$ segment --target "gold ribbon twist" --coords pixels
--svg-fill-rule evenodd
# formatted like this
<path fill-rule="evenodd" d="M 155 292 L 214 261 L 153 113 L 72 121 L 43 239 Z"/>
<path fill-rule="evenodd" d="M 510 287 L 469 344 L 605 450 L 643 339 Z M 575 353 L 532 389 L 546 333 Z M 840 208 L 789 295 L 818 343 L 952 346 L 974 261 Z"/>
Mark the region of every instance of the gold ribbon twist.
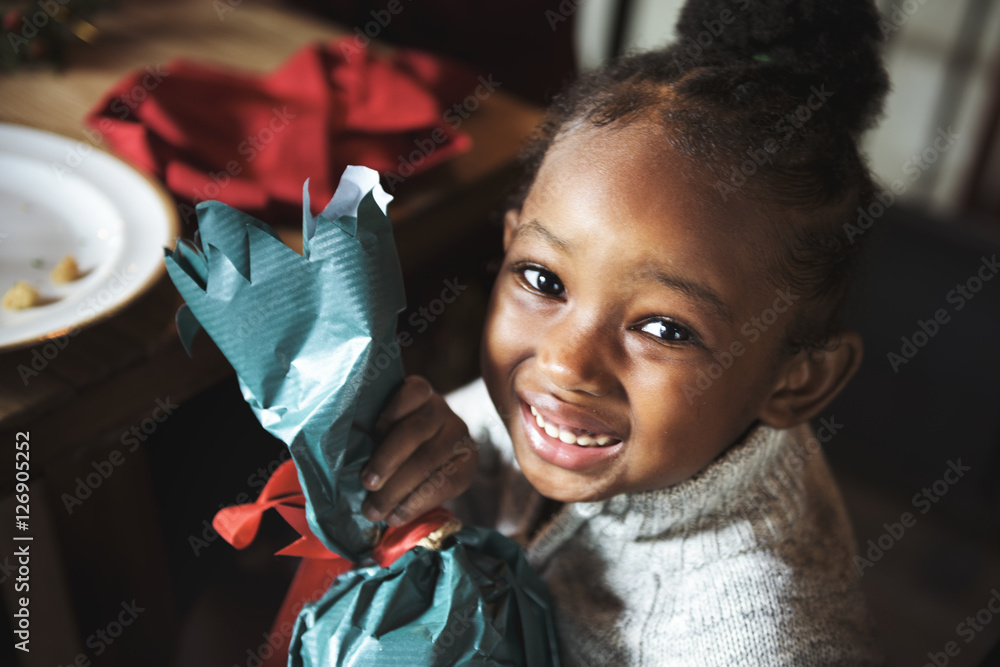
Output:
<path fill-rule="evenodd" d="M 452 518 L 440 527 L 420 540 L 416 546 L 418 546 L 433 550 L 440 550 L 445 539 L 462 529 L 462 523 L 456 518 Z"/>

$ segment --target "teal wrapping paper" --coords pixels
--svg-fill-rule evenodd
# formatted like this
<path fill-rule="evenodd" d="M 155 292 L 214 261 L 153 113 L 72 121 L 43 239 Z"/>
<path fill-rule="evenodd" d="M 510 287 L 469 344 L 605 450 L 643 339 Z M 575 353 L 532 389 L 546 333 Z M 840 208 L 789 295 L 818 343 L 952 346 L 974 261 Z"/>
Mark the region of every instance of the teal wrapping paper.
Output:
<path fill-rule="evenodd" d="M 177 313 L 178 331 L 188 352 L 197 329 L 204 328 L 234 367 L 245 399 L 263 426 L 288 446 L 305 496 L 308 526 L 329 550 L 355 563 L 367 563 L 386 525 L 368 521 L 360 512 L 366 493 L 359 474 L 376 446 L 370 433 L 382 407 L 404 376 L 399 357 L 379 351 L 394 349 L 396 320 L 405 304 L 402 278 L 386 208 L 392 198 L 381 189 L 376 172 L 363 167 L 348 167 L 332 200 L 318 216 L 311 216 L 307 188 L 303 189 L 303 255 L 287 248 L 270 226 L 216 201 L 198 204 L 200 247 L 181 240 L 165 257 L 168 273 L 187 303 Z M 465 528 L 448 538 L 440 551 L 417 546 L 389 567 L 361 566 L 339 577 L 320 600 L 305 607 L 296 619 L 288 665 L 560 665 L 548 591 L 515 543 L 492 530 Z"/>
<path fill-rule="evenodd" d="M 473 527 L 461 530 L 453 536 L 453 544 L 439 551 L 416 547 L 387 568 L 365 567 L 343 574 L 319 601 L 306 606 L 296 621 L 290 651 L 289 667 L 323 667 L 337 665 L 441 666 L 454 665 L 559 666 L 551 608 L 545 585 L 525 560 L 518 545 L 495 531 Z"/>
<path fill-rule="evenodd" d="M 386 368 L 369 365 L 379 342 L 393 341 L 397 316 L 406 304 L 386 206 L 391 198 L 380 189 L 376 172 L 352 166 L 328 206 L 317 217 L 309 214 L 308 189 L 303 190 L 303 256 L 288 248 L 268 225 L 219 202 L 203 202 L 197 206 L 202 253 L 182 242 L 166 256 L 167 271 L 187 303 L 178 314 L 178 328 L 187 349 L 200 323 L 235 369 L 243 394 L 264 428 L 288 445 L 307 501 L 309 527 L 328 549 L 356 563 L 368 558 L 385 525 L 369 522 L 360 512 L 365 493 L 359 475 L 374 446 L 370 433 L 385 398 L 403 379 L 401 360 L 379 355 Z"/>

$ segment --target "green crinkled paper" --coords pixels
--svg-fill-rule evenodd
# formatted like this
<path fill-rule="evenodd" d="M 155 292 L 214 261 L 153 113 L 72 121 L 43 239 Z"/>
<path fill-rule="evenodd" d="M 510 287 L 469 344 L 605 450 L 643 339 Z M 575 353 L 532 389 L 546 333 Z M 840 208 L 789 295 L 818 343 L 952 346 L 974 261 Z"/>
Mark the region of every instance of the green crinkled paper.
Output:
<path fill-rule="evenodd" d="M 381 355 L 382 370 L 370 364 L 378 341 L 393 341 L 397 315 L 405 306 L 401 275 L 385 208 L 390 198 L 377 187 L 377 174 L 354 168 L 362 182 L 347 178 L 320 216 L 309 215 L 308 190 L 304 188 L 303 256 L 288 248 L 268 225 L 216 201 L 203 202 L 197 206 L 202 253 L 183 243 L 166 256 L 167 271 L 187 303 L 178 316 L 179 329 L 189 345 L 193 334 L 192 315 L 207 332 L 235 369 L 245 398 L 264 427 L 289 446 L 307 502 L 308 525 L 327 548 L 355 562 L 366 559 L 385 525 L 370 522 L 359 511 L 365 495 L 359 473 L 374 448 L 370 433 L 385 398 L 402 379 L 401 360 Z"/>
<path fill-rule="evenodd" d="M 417 547 L 387 568 L 365 567 L 343 574 L 318 602 L 306 605 L 296 621 L 290 651 L 289 667 L 316 667 L 336 665 L 466 665 L 559 666 L 551 607 L 545 585 L 530 567 L 517 544 L 495 531 L 471 526 L 453 535 L 454 543 L 440 552 Z"/>
<path fill-rule="evenodd" d="M 367 561 L 385 526 L 368 521 L 359 511 L 366 494 L 359 475 L 375 446 L 370 434 L 378 413 L 404 375 L 399 358 L 384 351 L 394 349 L 396 318 L 405 305 L 402 279 L 386 207 L 391 199 L 379 185 L 377 173 L 364 167 L 348 167 L 333 198 L 320 215 L 311 216 L 306 187 L 303 193 L 303 256 L 284 245 L 270 226 L 216 201 L 198 204 L 200 249 L 182 240 L 165 258 L 169 274 L 187 303 L 177 314 L 178 329 L 188 351 L 197 328 L 204 328 L 233 366 L 245 398 L 264 427 L 288 446 L 305 496 L 308 525 L 328 549 L 356 563 Z M 441 552 L 416 547 L 388 568 L 359 567 L 338 578 L 320 601 L 306 606 L 297 618 L 288 665 L 559 665 L 551 607 L 544 583 L 530 568 L 517 545 L 494 531 L 467 527 L 451 537 Z"/>

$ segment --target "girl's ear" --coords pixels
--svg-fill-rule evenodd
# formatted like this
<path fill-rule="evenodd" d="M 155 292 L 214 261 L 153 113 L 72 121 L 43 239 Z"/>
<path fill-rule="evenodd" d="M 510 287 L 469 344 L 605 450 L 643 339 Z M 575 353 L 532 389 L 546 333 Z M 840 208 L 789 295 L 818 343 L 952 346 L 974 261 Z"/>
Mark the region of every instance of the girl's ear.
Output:
<path fill-rule="evenodd" d="M 507 251 L 515 229 L 518 223 L 520 213 L 520 209 L 508 209 L 504 217 L 503 247 L 505 252 Z"/>
<path fill-rule="evenodd" d="M 765 403 L 760 414 L 760 419 L 765 423 L 776 428 L 787 428 L 804 422 L 815 416 L 836 397 L 859 367 L 863 354 L 863 344 L 860 335 L 852 330 L 840 333 L 830 346 L 817 351 L 801 351 L 785 363 L 772 393 Z"/>

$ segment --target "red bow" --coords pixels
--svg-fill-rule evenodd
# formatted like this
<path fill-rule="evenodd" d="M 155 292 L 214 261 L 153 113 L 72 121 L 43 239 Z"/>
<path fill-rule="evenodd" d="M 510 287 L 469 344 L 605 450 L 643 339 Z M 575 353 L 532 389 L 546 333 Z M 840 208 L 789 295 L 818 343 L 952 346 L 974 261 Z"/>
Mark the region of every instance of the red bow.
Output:
<path fill-rule="evenodd" d="M 255 538 L 264 512 L 273 507 L 301 535 L 299 539 L 275 553 L 279 555 L 299 556 L 303 558 L 272 627 L 269 642 L 274 651 L 261 656 L 263 667 L 278 667 L 286 664 L 288 648 L 294 623 L 304 604 L 319 599 L 337 577 L 353 568 L 354 563 L 328 550 L 308 527 L 305 511 L 305 498 L 302 492 L 294 462 L 288 459 L 273 473 L 255 502 L 223 508 L 213 518 L 213 527 L 228 542 L 238 549 L 246 548 Z M 381 567 L 388 567 L 422 540 L 455 517 L 450 511 L 439 506 L 405 525 L 386 529 L 373 551 L 373 558 Z"/>

